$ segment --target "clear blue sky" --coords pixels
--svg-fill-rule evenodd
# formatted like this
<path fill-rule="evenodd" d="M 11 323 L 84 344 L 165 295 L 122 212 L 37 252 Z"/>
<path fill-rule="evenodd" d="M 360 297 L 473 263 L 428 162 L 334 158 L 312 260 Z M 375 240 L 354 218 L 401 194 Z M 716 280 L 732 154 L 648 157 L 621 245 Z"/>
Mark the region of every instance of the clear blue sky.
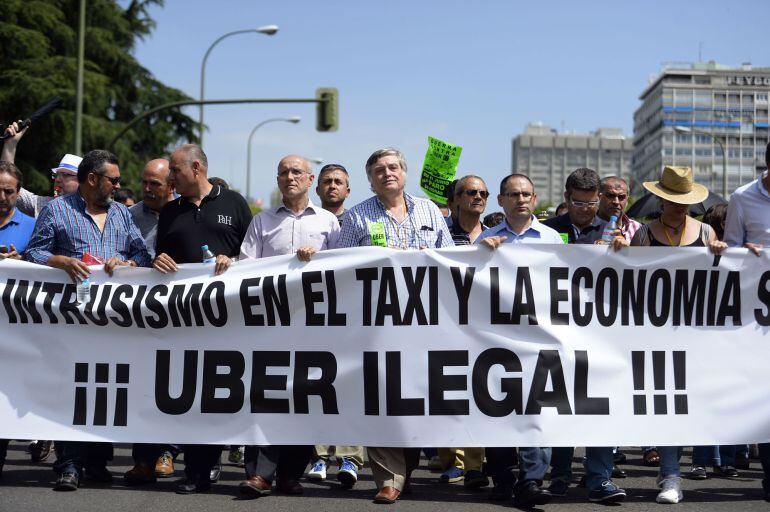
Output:
<path fill-rule="evenodd" d="M 352 174 L 350 206 L 371 195 L 363 168 L 370 152 L 382 146 L 395 146 L 405 153 L 409 167 L 407 191 L 420 195 L 419 174 L 430 135 L 464 147 L 457 174 L 479 173 L 493 192 L 511 165 L 511 140 L 531 121 L 542 121 L 554 128 L 585 132 L 601 127 L 620 127 L 630 136 L 639 95 L 664 61 L 697 61 L 700 44 L 703 58 L 734 66 L 750 60 L 755 66 L 770 66 L 767 20 L 770 8 L 766 0 L 734 2 L 714 1 L 539 1 L 384 1 L 166 0 L 166 6 L 150 11 L 158 26 L 152 36 L 137 45 L 136 58 L 165 83 L 198 98 L 201 60 L 210 43 L 226 32 L 269 24 L 279 25 L 281 31 L 273 37 L 256 34 L 237 35 L 223 41 L 213 50 L 207 65 L 206 98 L 277 97 L 310 98 L 318 86 L 334 86 L 340 90 L 340 130 L 335 133 L 316 133 L 314 105 L 207 106 L 205 119 L 209 127 L 204 146 L 210 160 L 210 171 L 244 191 L 247 136 L 255 124 L 270 117 L 303 116 L 301 124 L 271 123 L 258 130 L 253 142 L 252 192 L 266 201 L 275 184 L 275 168 L 282 155 L 296 153 L 344 164 Z M 197 108 L 190 107 L 187 113 L 197 118 Z M 488 211 L 499 209 L 492 198 Z"/>

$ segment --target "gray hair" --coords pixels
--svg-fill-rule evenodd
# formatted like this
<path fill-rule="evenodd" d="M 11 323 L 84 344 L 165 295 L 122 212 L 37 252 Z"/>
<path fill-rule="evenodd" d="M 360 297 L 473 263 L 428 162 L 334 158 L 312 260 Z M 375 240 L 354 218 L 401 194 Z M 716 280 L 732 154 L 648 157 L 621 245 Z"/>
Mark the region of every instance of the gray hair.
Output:
<path fill-rule="evenodd" d="M 371 168 L 379 159 L 385 156 L 395 156 L 398 160 L 400 165 L 404 172 L 407 172 L 407 165 L 403 154 L 397 149 L 390 147 L 379 149 L 373 153 L 368 159 L 365 166 L 367 177 L 371 183 Z"/>

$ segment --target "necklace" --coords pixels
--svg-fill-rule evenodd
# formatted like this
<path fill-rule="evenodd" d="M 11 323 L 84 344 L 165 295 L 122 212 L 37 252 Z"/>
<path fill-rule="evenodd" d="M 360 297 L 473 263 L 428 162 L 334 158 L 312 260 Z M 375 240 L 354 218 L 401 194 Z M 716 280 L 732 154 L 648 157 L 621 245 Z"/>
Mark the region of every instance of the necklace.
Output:
<path fill-rule="evenodd" d="M 659 218 L 659 222 L 664 226 L 670 229 L 673 233 L 675 236 L 679 231 L 679 230 L 686 222 L 686 216 L 684 221 L 677 226 L 672 226 L 665 223 L 662 219 L 663 218 Z"/>
<path fill-rule="evenodd" d="M 684 225 L 685 229 L 682 229 L 677 246 L 681 246 L 686 229 L 687 216 L 685 219 L 676 229 L 666 224 L 661 220 L 659 218 L 659 222 L 664 226 L 664 234 L 668 242 L 669 246 L 674 246 L 673 240 L 669 235 L 667 230 L 665 229 L 666 227 L 671 228 L 675 236 L 677 231 L 675 230 Z"/>

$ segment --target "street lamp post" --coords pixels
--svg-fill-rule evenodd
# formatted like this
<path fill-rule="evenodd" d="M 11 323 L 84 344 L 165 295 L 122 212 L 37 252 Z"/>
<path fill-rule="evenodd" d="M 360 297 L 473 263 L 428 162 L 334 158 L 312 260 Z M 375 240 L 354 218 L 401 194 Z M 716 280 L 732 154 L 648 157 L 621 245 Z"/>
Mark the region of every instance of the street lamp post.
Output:
<path fill-rule="evenodd" d="M 252 130 L 249 135 L 247 145 L 247 165 L 246 188 L 245 194 L 247 198 L 250 198 L 251 156 L 252 139 L 257 130 L 264 125 L 273 122 L 280 122 L 299 123 L 301 119 L 300 115 L 287 118 L 273 118 L 265 120 L 257 124 Z"/>
<path fill-rule="evenodd" d="M 247 29 L 234 31 L 224 34 L 214 41 L 207 50 L 203 58 L 201 66 L 200 85 L 200 101 L 204 101 L 205 75 L 205 70 L 208 57 L 215 46 L 224 39 L 234 35 L 246 33 L 259 33 L 271 36 L 278 32 L 279 28 L 277 25 L 268 25 L 252 29 Z M 202 104 L 200 107 L 199 119 L 200 133 L 200 145 L 203 146 L 204 120 L 204 107 Z"/>
<path fill-rule="evenodd" d="M 674 126 L 674 131 L 681 133 L 688 133 L 696 135 L 703 135 L 709 137 L 718 144 L 721 150 L 722 154 L 723 171 L 722 176 L 722 197 L 727 201 L 728 195 L 728 184 L 727 161 L 727 157 L 724 145 L 721 139 L 717 136 L 710 133 L 692 129 L 690 128 L 679 126 Z"/>

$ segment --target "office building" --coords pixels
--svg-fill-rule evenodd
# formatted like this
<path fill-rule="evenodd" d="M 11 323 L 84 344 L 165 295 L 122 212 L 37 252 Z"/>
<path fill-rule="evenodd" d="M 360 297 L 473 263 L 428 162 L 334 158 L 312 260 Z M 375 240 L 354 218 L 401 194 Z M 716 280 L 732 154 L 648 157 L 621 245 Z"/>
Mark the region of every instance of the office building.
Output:
<path fill-rule="evenodd" d="M 634 114 L 633 194 L 638 196 L 644 194 L 640 182 L 657 180 L 664 165 L 690 166 L 697 182 L 720 194 L 726 190 L 728 195 L 738 187 L 752 180 L 765 169 L 765 149 L 768 142 L 768 94 L 770 90 L 770 68 L 755 68 L 748 64 L 737 67 L 723 66 L 712 61 L 705 63 L 673 63 L 665 65 L 660 73 L 652 78 L 640 96 L 642 104 Z"/>
<path fill-rule="evenodd" d="M 588 134 L 560 133 L 541 123 L 530 123 L 522 134 L 514 138 L 512 146 L 512 170 L 528 175 L 533 182 L 541 204 L 557 205 L 563 201 L 564 186 L 566 179 L 571 172 L 580 167 L 588 167 L 597 171 L 602 177 L 611 175 L 620 176 L 628 180 L 631 169 L 631 160 L 633 151 L 632 140 L 624 135 L 620 128 L 600 128 Z"/>

